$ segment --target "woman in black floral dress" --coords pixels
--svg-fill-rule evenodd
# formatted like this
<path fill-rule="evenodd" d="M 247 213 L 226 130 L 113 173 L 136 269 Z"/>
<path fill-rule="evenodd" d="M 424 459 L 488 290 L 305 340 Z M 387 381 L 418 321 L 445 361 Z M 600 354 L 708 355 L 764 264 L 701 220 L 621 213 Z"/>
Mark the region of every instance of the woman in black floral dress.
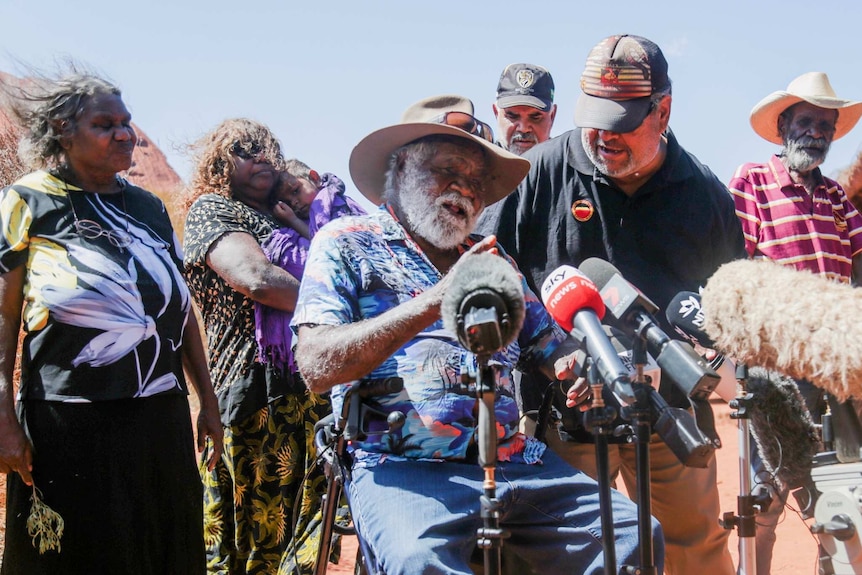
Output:
<path fill-rule="evenodd" d="M 215 387 L 225 431 L 224 452 L 214 471 L 201 470 L 204 478 L 205 534 L 210 573 L 259 574 L 292 573 L 294 561 L 304 574 L 312 571 L 319 540 L 319 502 L 326 482 L 320 470 L 307 475 L 314 457 L 312 439 L 314 423 L 331 409 L 326 399 L 308 392 L 300 379 L 258 361 L 254 327 L 254 301 L 289 312 L 294 309 L 299 283 L 294 277 L 269 261 L 260 245 L 279 225 L 270 214 L 270 194 L 284 176 L 284 160 L 277 140 L 267 127 L 245 118 L 224 121 L 198 143 L 199 156 L 185 203 L 188 210 L 185 226 L 185 274 L 203 317 L 208 344 L 210 373 Z"/>
<path fill-rule="evenodd" d="M 130 168 L 136 135 L 119 89 L 95 76 L 76 74 L 31 86 L 14 104 L 25 131 L 21 157 L 36 170 L 0 191 L 0 472 L 8 473 L 7 526 L 2 573 L 34 575 L 112 573 L 137 575 L 202 574 L 205 570 L 200 479 L 196 467 L 185 370 L 201 401 L 197 425 L 199 449 L 208 435 L 211 445 L 222 445 L 222 428 L 188 288 L 181 273 L 182 253 L 164 205 L 158 197 L 127 182 L 117 174 Z M 28 534 L 31 496 L 37 488 L 44 502 L 61 516 L 65 524 L 57 549 L 36 549 L 46 540 Z M 12 396 L 12 374 L 21 315 L 24 329 L 21 384 L 16 403 Z M 204 463 L 214 468 L 214 456 Z"/>

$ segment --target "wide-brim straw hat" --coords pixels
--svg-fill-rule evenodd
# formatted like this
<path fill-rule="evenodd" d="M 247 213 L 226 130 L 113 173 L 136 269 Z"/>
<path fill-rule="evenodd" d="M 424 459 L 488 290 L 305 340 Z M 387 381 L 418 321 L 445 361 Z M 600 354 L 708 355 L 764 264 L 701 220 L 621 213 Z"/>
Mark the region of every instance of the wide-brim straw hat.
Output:
<path fill-rule="evenodd" d="M 483 148 L 488 165 L 483 197 L 486 206 L 493 204 L 511 193 L 526 175 L 530 167 L 529 161 L 507 151 L 495 144 L 456 127 L 434 122 L 434 118 L 438 118 L 447 112 L 462 112 L 473 115 L 473 104 L 469 99 L 453 95 L 430 97 L 414 104 L 402 115 L 401 123 L 376 130 L 364 138 L 353 148 L 349 161 L 350 174 L 356 187 L 365 197 L 376 205 L 382 204 L 386 174 L 392 154 L 404 145 L 424 137 L 434 135 L 447 135 L 465 139 L 474 142 Z"/>
<path fill-rule="evenodd" d="M 826 74 L 821 72 L 809 72 L 798 77 L 789 84 L 786 90 L 774 92 L 759 102 L 751 111 L 750 122 L 755 132 L 766 140 L 778 144 L 784 143 L 778 129 L 778 119 L 781 113 L 794 104 L 804 101 L 818 107 L 839 110 L 833 141 L 845 136 L 856 124 L 862 115 L 862 102 L 843 99 L 837 97 Z"/>

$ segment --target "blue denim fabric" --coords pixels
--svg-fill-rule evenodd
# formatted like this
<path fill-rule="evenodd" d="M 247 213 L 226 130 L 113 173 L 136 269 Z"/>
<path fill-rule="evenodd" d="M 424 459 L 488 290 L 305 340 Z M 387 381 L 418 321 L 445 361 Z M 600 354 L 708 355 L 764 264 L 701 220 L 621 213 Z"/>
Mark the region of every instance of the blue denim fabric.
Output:
<path fill-rule="evenodd" d="M 483 469 L 476 464 L 421 460 L 401 461 L 386 460 L 370 467 L 355 465 L 350 486 L 351 510 L 364 540 L 368 542 L 386 574 L 471 574 L 468 559 L 476 544 L 476 530 L 482 526 L 480 495 L 483 491 Z M 521 557 L 540 574 L 604 574 L 604 563 L 598 485 L 585 474 L 572 468 L 553 453 L 546 451 L 542 465 L 500 463 L 496 469 L 496 494 L 502 505 L 500 524 L 512 534 L 502 545 Z M 619 564 L 639 565 L 636 504 L 612 489 L 612 501 L 616 558 Z M 663 535 L 657 521 L 653 520 L 652 531 L 655 547 L 655 563 L 662 574 L 664 559 Z"/>

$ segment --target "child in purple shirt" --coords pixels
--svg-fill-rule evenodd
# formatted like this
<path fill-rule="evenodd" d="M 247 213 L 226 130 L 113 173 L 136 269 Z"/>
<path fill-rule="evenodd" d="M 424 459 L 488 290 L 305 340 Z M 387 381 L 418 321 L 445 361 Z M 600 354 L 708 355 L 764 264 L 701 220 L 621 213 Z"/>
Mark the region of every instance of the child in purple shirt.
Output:
<path fill-rule="evenodd" d="M 311 239 L 318 229 L 330 221 L 343 215 L 356 215 L 365 214 L 365 209 L 345 194 L 345 186 L 341 179 L 331 173 L 320 174 L 298 159 L 291 159 L 286 162 L 287 173 L 283 175 L 281 184 L 272 192 L 272 215 L 284 226 L 276 229 L 262 247 L 270 261 L 286 270 L 297 279 L 301 281 Z M 255 302 L 255 334 L 259 351 L 259 360 L 281 369 L 296 372 L 291 346 L 292 335 L 289 326 L 293 314 Z"/>

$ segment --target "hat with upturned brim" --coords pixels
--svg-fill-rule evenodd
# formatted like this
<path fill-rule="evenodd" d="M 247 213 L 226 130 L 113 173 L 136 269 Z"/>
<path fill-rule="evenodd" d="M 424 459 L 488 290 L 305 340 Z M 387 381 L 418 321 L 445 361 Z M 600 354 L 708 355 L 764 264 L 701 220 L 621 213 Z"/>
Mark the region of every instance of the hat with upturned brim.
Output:
<path fill-rule="evenodd" d="M 507 151 L 494 143 L 473 135 L 460 128 L 434 122 L 446 112 L 461 112 L 473 115 L 474 107 L 470 100 L 461 96 L 445 95 L 427 98 L 410 106 L 402 116 L 400 123 L 377 130 L 363 138 L 353 149 L 349 161 L 349 171 L 356 187 L 365 197 L 376 205 L 382 204 L 386 175 L 392 154 L 402 146 L 428 136 L 437 135 L 452 136 L 474 142 L 484 150 L 487 163 L 487 175 L 482 199 L 487 207 L 511 193 L 526 175 L 530 167 L 529 161 Z"/>
<path fill-rule="evenodd" d="M 755 105 L 750 114 L 750 122 L 755 132 L 766 140 L 778 144 L 784 143 L 778 129 L 778 118 L 786 109 L 795 104 L 804 101 L 818 107 L 838 110 L 838 114 L 833 141 L 845 136 L 856 124 L 862 116 L 862 102 L 843 99 L 837 97 L 826 74 L 821 72 L 809 72 L 798 77 L 789 84 L 786 90 L 773 92 Z"/>

